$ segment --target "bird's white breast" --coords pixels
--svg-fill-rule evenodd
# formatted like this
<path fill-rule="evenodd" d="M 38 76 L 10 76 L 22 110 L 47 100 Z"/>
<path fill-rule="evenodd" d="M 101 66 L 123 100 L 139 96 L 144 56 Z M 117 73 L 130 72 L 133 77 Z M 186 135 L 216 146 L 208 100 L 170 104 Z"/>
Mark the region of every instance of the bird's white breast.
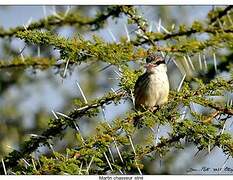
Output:
<path fill-rule="evenodd" d="M 167 102 L 168 98 L 169 90 L 169 84 L 168 77 L 166 73 L 166 68 L 156 67 L 150 75 L 150 77 L 149 75 L 150 80 L 148 84 L 148 87 L 145 92 L 147 98 L 145 100 L 145 105 L 151 107 L 158 105 L 161 105 Z"/>

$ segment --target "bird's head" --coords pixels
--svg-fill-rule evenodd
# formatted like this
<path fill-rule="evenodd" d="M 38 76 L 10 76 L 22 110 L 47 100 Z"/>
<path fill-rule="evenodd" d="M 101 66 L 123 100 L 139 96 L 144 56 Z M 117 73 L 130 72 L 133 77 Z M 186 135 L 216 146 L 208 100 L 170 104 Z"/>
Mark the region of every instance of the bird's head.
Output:
<path fill-rule="evenodd" d="M 167 67 L 165 62 L 165 58 L 162 57 L 162 56 L 155 54 L 149 54 L 147 58 L 146 59 L 146 65 L 143 67 L 145 67 L 147 72 L 150 73 L 154 73 L 160 71 L 167 71 Z"/>

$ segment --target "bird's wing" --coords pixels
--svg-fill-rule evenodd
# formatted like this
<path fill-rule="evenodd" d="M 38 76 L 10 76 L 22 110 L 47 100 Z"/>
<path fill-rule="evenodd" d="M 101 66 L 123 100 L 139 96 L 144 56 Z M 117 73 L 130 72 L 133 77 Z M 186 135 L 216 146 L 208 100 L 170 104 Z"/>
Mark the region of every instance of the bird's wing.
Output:
<path fill-rule="evenodd" d="M 134 94 L 135 96 L 140 89 L 139 87 L 143 87 L 142 86 L 145 82 L 148 77 L 148 73 L 147 72 L 145 73 L 140 76 L 139 77 L 136 82 L 134 88 Z"/>
<path fill-rule="evenodd" d="M 142 74 L 144 75 L 139 76 L 139 77 L 136 82 L 134 88 L 135 104 L 136 109 L 141 105 L 139 104 L 144 104 L 145 98 L 145 92 L 147 87 L 149 83 L 149 76 L 148 78 L 149 74 L 147 73 Z"/>

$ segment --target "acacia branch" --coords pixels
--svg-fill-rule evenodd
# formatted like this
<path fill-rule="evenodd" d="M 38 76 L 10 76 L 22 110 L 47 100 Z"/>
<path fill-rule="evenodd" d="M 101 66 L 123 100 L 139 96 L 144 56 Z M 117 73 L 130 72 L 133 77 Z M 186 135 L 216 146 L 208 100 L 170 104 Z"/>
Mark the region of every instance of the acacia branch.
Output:
<path fill-rule="evenodd" d="M 19 151 L 15 150 L 11 152 L 8 156 L 4 158 L 4 161 L 6 168 L 11 168 L 17 166 L 17 163 L 20 159 L 29 155 L 34 151 L 40 146 L 40 144 L 46 143 L 48 140 L 53 138 L 61 134 L 63 130 L 65 130 L 66 129 L 68 125 L 66 124 L 70 124 L 76 120 L 76 119 L 88 114 L 90 110 L 100 107 L 105 104 L 109 104 L 113 101 L 118 100 L 126 94 L 123 92 L 118 92 L 120 93 L 110 95 L 105 97 L 103 97 L 96 102 L 92 104 L 83 107 L 75 110 L 68 114 L 68 118 L 64 117 L 62 118 L 66 121 L 62 121 L 61 119 L 55 119 L 52 121 L 56 122 L 49 128 L 42 133 L 42 134 L 35 137 L 31 137 L 30 140 L 27 141 L 22 144 L 20 149 Z M 1 163 L 0 166 L 0 170 L 3 174 L 3 168 Z"/>
<path fill-rule="evenodd" d="M 37 67 L 39 66 L 43 68 L 52 66 L 56 66 L 55 61 L 54 59 L 45 58 L 41 57 L 26 57 L 23 59 L 19 57 L 16 57 L 8 62 L 4 60 L 0 60 L 0 69 L 14 68 L 25 67 L 34 66 L 32 67 Z"/>
<path fill-rule="evenodd" d="M 204 106 L 212 108 L 218 111 L 219 112 L 225 113 L 226 114 L 233 115 L 233 110 L 232 108 L 222 107 L 216 104 L 211 103 L 213 102 L 207 101 L 204 99 L 201 100 L 203 101 L 195 101 L 195 102 Z"/>
<path fill-rule="evenodd" d="M 8 30 L 0 29 L 0 38 L 13 36 L 18 33 L 16 32 L 22 31 L 39 29 L 46 28 L 53 26 L 56 27 L 60 27 L 63 25 L 68 25 L 73 26 L 71 25 L 86 26 L 96 26 L 91 30 L 96 30 L 100 28 L 103 23 L 110 17 L 117 17 L 120 15 L 121 11 L 121 6 L 115 6 L 108 8 L 94 18 L 80 16 L 78 13 L 68 13 L 70 14 L 66 15 L 63 13 L 59 13 L 58 16 L 53 15 L 42 19 L 36 22 L 34 22 L 27 26 L 26 28 L 22 26 L 19 26 L 15 28 L 11 28 Z"/>
<path fill-rule="evenodd" d="M 59 63 L 56 63 L 55 59 L 51 58 L 37 57 L 24 57 L 24 59 L 23 59 L 20 57 L 15 57 L 8 62 L 4 60 L 0 60 L 0 69 L 17 68 L 26 68 L 31 67 L 38 68 L 38 67 L 42 69 L 47 68 L 53 67 L 60 68 L 65 64 L 67 63 L 65 62 Z M 69 65 L 72 65 L 76 63 L 75 61 L 71 60 L 69 61 Z"/>
<path fill-rule="evenodd" d="M 220 19 L 228 13 L 233 7 L 231 4 L 230 6 L 228 6 L 223 10 L 219 12 L 216 16 L 210 19 L 210 24 L 212 24 L 218 19 Z"/>
<path fill-rule="evenodd" d="M 144 151 L 140 156 L 142 159 L 145 155 L 149 154 L 153 152 L 159 152 L 159 150 L 165 147 L 174 147 L 173 143 L 177 143 L 181 141 L 180 140 L 184 138 L 189 139 L 190 137 L 192 140 L 194 135 L 195 139 L 197 139 L 193 142 L 189 142 L 197 145 L 204 146 L 200 144 L 201 142 L 199 137 L 197 137 L 201 135 L 198 135 L 195 137 L 195 131 L 191 130 L 193 128 L 187 128 L 186 132 L 175 135 L 172 135 L 171 137 L 164 139 L 159 143 L 156 146 L 152 146 L 146 147 Z M 233 142 L 232 137 L 229 141 L 229 139 L 224 143 L 220 140 L 226 138 L 225 135 L 219 134 L 221 135 L 216 135 L 213 137 L 212 138 L 213 141 L 211 145 L 214 145 L 222 148 L 224 149 L 222 150 L 228 152 L 233 158 Z M 182 122 L 178 124 L 180 127 L 184 126 L 184 123 Z M 204 136 L 208 136 L 210 134 L 202 134 L 204 138 Z"/>
<path fill-rule="evenodd" d="M 233 28 L 230 27 L 230 28 L 221 29 L 217 28 L 211 28 L 195 29 L 191 28 L 186 30 L 187 31 L 180 31 L 169 34 L 165 33 L 157 33 L 159 32 L 151 33 L 152 37 L 154 33 L 154 36 L 156 37 L 153 38 L 140 40 L 132 41 L 135 46 L 144 45 L 142 44 L 150 43 L 152 40 L 153 42 L 166 40 L 181 36 L 189 36 L 196 33 L 206 33 L 215 34 L 224 32 L 225 33 L 233 33 Z"/>
<path fill-rule="evenodd" d="M 136 46 L 142 45 L 148 43 L 149 43 L 154 46 L 157 46 L 155 42 L 161 40 L 165 40 L 173 38 L 180 36 L 189 36 L 196 33 L 208 33 L 215 34 L 224 32 L 227 33 L 233 33 L 233 31 L 232 27 L 223 29 L 219 29 L 218 27 L 207 26 L 209 27 L 204 28 L 203 25 L 198 22 L 194 22 L 193 26 L 185 30 L 181 30 L 177 32 L 169 33 L 151 32 L 147 32 L 147 21 L 142 18 L 142 16 L 138 15 L 136 9 L 132 7 L 125 7 L 124 6 L 123 11 L 129 18 L 131 20 L 136 24 L 141 31 L 142 33 L 140 37 L 139 35 L 137 41 L 132 41 L 132 43 Z M 233 6 L 228 6 L 227 8 L 220 12 L 217 16 L 212 19 L 212 21 L 214 21 L 218 18 L 220 18 L 227 14 L 228 11 L 232 9 Z"/>
<path fill-rule="evenodd" d="M 115 65 L 118 64 L 137 59 L 144 57 L 146 53 L 141 53 L 140 57 L 134 57 L 134 54 L 137 54 L 137 50 L 130 42 L 112 43 L 107 43 L 102 41 L 101 39 L 94 42 L 88 40 L 80 39 L 75 38 L 70 40 L 54 35 L 48 32 L 43 33 L 38 31 L 27 31 L 23 32 L 18 32 L 16 36 L 21 39 L 28 43 L 32 43 L 36 45 L 50 45 L 55 47 L 55 49 L 59 50 L 61 54 L 61 59 L 73 59 L 77 60 L 82 61 L 90 57 L 94 57 L 98 60 L 103 61 L 103 60 Z M 169 47 L 152 46 L 153 51 L 159 51 L 179 53 L 181 54 L 186 53 L 195 53 L 199 52 L 208 47 L 220 47 L 224 45 L 226 46 L 231 44 L 233 38 L 232 34 L 222 33 L 217 35 L 219 37 L 212 37 L 209 39 L 202 41 L 192 39 L 172 45 Z"/>

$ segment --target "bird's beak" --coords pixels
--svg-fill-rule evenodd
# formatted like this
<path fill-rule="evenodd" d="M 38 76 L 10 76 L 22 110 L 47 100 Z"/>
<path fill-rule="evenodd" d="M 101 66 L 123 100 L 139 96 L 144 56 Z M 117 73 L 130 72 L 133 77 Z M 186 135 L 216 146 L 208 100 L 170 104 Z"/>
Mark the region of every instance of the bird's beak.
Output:
<path fill-rule="evenodd" d="M 150 69 L 154 67 L 155 67 L 157 66 L 151 63 L 148 63 L 143 66 L 147 69 Z"/>

